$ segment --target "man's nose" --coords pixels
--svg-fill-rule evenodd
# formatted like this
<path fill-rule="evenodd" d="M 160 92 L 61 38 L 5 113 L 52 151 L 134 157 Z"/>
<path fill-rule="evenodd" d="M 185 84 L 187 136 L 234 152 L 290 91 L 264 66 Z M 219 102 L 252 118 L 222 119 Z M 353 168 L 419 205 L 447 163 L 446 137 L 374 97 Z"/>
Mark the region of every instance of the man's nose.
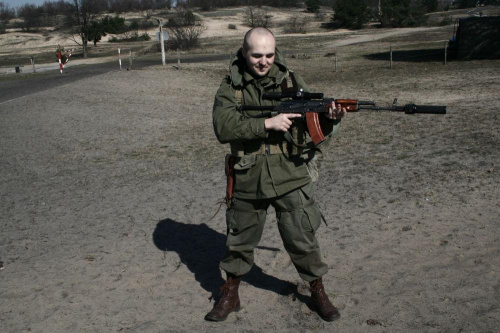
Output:
<path fill-rule="evenodd" d="M 266 61 L 265 57 L 263 57 L 259 59 L 259 63 L 263 65 L 267 64 L 266 63 Z"/>

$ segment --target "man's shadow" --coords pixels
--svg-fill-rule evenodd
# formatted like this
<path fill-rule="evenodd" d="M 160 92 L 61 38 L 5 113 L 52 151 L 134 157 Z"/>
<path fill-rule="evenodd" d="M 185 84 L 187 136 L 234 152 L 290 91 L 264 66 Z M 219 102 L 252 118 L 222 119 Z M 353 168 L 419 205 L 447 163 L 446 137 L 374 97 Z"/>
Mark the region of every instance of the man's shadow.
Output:
<path fill-rule="evenodd" d="M 201 287 L 211 293 L 212 297 L 217 298 L 219 293 L 219 289 L 225 282 L 218 267 L 220 261 L 224 256 L 226 252 L 225 244 L 226 236 L 217 232 L 210 228 L 205 224 L 185 224 L 167 218 L 158 223 L 152 235 L 154 244 L 162 251 L 175 251 L 179 256 L 182 263 L 193 273 L 196 280 L 200 283 Z M 295 297 L 304 301 L 304 297 L 297 292 L 297 286 L 287 281 L 282 280 L 264 273 L 262 269 L 255 264 L 252 269 L 242 280 L 258 288 L 273 291 L 280 295 L 285 295 L 295 294 Z M 262 248 L 275 251 L 279 249 L 261 247 Z"/>

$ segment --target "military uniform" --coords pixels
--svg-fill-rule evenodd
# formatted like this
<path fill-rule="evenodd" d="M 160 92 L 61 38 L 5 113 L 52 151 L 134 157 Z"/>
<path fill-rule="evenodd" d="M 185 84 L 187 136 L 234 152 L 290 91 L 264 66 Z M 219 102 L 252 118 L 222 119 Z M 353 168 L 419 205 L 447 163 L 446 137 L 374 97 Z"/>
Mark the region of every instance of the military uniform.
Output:
<path fill-rule="evenodd" d="M 295 89 L 309 90 L 300 76 L 294 72 L 291 76 L 280 51 L 276 49 L 274 64 L 265 77 L 255 77 L 246 68 L 246 63 L 240 49 L 230 67 L 230 74 L 223 81 L 216 95 L 213 110 L 213 123 L 216 136 L 221 143 L 231 143 L 232 155 L 236 155 L 234 197 L 230 207 L 225 214 L 228 229 L 227 242 L 228 255 L 220 264 L 221 269 L 236 276 L 241 276 L 249 271 L 254 262 L 253 251 L 261 238 L 268 207 L 272 205 L 276 211 L 279 231 L 286 249 L 301 278 L 309 282 L 316 280 L 327 272 L 327 266 L 321 259 L 319 247 L 315 234 L 321 222 L 321 215 L 318 207 L 313 198 L 314 182 L 317 177 L 316 160 L 321 153 L 320 148 L 308 145 L 310 139 L 302 120 L 294 120 L 290 131 L 294 140 L 287 140 L 283 132 L 265 130 L 265 117 L 271 117 L 271 112 L 253 111 L 241 111 L 240 104 L 247 106 L 275 106 L 279 101 L 263 99 L 264 92 L 280 92 L 291 77 L 295 82 Z M 340 124 L 340 120 L 328 120 L 322 129 L 329 139 L 337 131 Z"/>

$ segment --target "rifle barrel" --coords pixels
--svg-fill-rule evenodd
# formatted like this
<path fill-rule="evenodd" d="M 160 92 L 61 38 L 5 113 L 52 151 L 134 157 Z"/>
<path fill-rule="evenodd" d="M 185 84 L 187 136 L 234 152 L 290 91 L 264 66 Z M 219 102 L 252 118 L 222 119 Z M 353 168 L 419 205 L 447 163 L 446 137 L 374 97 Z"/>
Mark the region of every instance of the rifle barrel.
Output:
<path fill-rule="evenodd" d="M 427 114 L 446 114 L 446 106 L 426 105 L 407 104 L 404 106 L 378 106 L 372 105 L 366 106 L 360 105 L 359 110 L 385 111 L 400 112 L 404 112 L 408 114 L 422 113 Z"/>

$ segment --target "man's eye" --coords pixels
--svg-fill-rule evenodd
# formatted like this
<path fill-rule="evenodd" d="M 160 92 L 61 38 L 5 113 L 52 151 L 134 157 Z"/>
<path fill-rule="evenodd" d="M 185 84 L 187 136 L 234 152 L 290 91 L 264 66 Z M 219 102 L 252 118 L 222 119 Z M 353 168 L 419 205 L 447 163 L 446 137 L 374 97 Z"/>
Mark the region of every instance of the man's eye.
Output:
<path fill-rule="evenodd" d="M 271 58 L 275 55 L 273 54 L 269 54 L 265 56 L 268 58 Z"/>

